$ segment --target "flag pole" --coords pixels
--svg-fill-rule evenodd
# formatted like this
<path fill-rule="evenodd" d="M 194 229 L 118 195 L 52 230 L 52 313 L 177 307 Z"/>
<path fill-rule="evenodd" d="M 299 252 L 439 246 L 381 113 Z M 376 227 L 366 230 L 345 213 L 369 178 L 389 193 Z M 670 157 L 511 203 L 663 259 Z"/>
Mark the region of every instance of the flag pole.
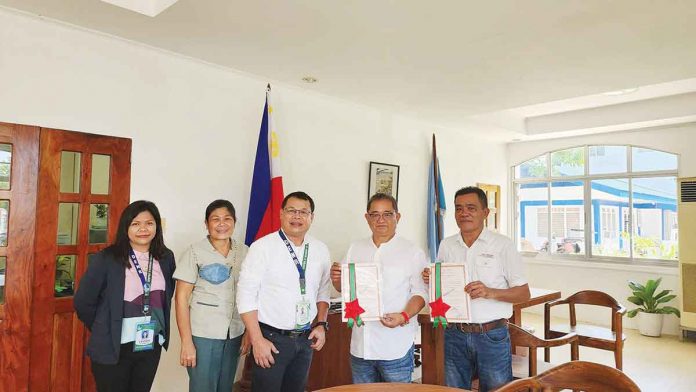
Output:
<path fill-rule="evenodd" d="M 436 147 L 436 138 L 433 132 L 432 139 L 433 168 L 433 177 L 435 194 L 436 208 L 436 215 L 435 219 L 437 231 L 437 236 L 436 240 L 438 245 L 442 238 L 442 229 L 439 217 L 441 206 L 440 207 L 439 183 L 438 178 L 439 180 L 438 165 Z"/>

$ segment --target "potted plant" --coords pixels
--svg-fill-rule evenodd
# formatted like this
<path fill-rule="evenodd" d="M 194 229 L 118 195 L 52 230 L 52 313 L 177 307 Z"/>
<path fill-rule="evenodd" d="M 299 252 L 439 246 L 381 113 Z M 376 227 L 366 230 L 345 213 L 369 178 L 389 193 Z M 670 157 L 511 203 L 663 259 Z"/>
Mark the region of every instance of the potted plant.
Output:
<path fill-rule="evenodd" d="M 627 317 L 632 318 L 638 315 L 639 330 L 641 334 L 648 336 L 653 336 L 660 337 L 663 323 L 663 318 L 665 314 L 674 314 L 680 318 L 680 311 L 672 306 L 661 305 L 673 300 L 677 296 L 669 293 L 673 290 L 663 290 L 656 294 L 657 289 L 661 281 L 661 277 L 656 280 L 649 280 L 643 285 L 631 281 L 627 284 L 634 294 L 628 298 L 628 301 L 640 307 L 627 312 Z"/>

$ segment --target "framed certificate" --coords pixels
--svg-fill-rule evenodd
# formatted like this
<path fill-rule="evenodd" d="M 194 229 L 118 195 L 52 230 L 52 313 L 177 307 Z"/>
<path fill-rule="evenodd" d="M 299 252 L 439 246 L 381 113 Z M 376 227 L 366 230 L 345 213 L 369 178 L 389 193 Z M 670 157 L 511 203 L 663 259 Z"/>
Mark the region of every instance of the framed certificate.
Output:
<path fill-rule="evenodd" d="M 355 274 L 355 297 L 364 312 L 360 314 L 360 318 L 364 321 L 378 321 L 382 316 L 382 305 L 380 289 L 381 276 L 378 265 L 374 263 L 356 263 L 354 268 Z M 352 301 L 350 286 L 351 288 L 349 264 L 341 264 L 341 291 L 343 306 L 345 310 L 346 303 Z M 342 312 L 342 319 L 343 323 L 348 321 L 345 316 L 345 312 Z"/>
<path fill-rule="evenodd" d="M 469 280 L 467 274 L 466 265 L 462 263 L 440 263 L 440 273 L 439 280 L 442 297 L 442 301 L 451 307 L 446 311 L 445 316 L 448 322 L 471 322 L 471 296 L 463 290 Z M 430 288 L 430 297 L 432 301 L 437 300 L 436 287 L 438 280 L 436 276 L 436 269 L 435 264 L 431 264 L 429 284 Z M 434 319 L 431 312 L 431 321 L 434 321 Z"/>

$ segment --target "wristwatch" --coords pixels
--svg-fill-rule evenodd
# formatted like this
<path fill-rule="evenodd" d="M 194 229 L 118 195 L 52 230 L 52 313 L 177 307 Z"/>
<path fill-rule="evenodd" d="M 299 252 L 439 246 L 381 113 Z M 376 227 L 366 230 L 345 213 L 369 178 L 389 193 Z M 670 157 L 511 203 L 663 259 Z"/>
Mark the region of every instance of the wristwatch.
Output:
<path fill-rule="evenodd" d="M 329 325 L 328 321 L 317 321 L 312 327 L 312 329 L 316 328 L 317 326 L 321 326 L 325 329 L 325 333 L 329 331 Z"/>

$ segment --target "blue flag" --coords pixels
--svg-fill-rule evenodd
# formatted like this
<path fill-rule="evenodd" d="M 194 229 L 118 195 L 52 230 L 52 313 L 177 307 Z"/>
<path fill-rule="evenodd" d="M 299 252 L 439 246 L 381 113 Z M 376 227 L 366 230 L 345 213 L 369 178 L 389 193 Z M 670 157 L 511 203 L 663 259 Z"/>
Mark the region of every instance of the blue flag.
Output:
<path fill-rule="evenodd" d="M 446 209 L 444 192 L 439 165 L 439 160 L 434 156 L 430 165 L 428 185 L 428 203 L 427 240 L 429 253 L 431 262 L 437 261 L 437 256 L 439 245 L 443 238 L 444 232 L 443 219 Z M 437 174 L 437 178 L 435 178 L 435 171 Z M 436 165 L 436 172 L 433 165 Z"/>

